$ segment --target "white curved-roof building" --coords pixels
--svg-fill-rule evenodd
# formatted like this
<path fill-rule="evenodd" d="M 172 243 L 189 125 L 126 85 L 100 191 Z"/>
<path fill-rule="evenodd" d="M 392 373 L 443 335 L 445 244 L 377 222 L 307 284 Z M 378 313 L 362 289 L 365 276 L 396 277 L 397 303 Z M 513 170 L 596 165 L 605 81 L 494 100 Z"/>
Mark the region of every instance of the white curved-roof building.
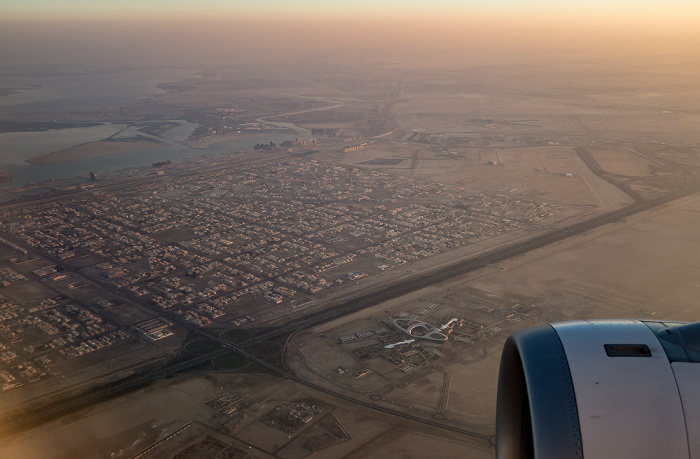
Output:
<path fill-rule="evenodd" d="M 400 318 L 394 320 L 393 323 L 398 329 L 414 338 L 443 342 L 441 341 L 447 341 L 448 337 L 444 334 L 436 327 L 425 322 L 413 319 L 408 319 Z"/>

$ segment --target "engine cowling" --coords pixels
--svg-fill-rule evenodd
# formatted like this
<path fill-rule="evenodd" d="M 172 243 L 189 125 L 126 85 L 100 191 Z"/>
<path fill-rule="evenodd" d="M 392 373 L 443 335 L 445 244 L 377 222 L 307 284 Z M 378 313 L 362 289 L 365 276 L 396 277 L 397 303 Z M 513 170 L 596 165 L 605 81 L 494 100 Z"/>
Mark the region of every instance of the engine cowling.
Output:
<path fill-rule="evenodd" d="M 700 458 L 700 323 L 690 323 L 630 320 L 599 320 L 555 323 L 522 330 L 510 336 L 504 346 L 499 373 L 496 431 L 496 456 L 500 459 L 530 458 L 545 459 L 588 458 L 638 459 L 643 458 Z"/>

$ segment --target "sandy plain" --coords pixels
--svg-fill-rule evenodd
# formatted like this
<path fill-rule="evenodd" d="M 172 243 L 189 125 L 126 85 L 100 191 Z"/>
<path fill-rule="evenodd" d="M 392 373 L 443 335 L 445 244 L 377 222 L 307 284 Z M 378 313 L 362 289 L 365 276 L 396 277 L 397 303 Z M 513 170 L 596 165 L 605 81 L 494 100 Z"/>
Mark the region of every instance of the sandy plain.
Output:
<path fill-rule="evenodd" d="M 217 374 L 166 382 L 83 412 L 67 421 L 52 423 L 29 435 L 20 435 L 10 439 L 0 447 L 2 457 L 44 458 L 49 450 L 52 457 L 61 458 L 85 457 L 169 457 L 209 437 L 221 438 L 225 448 L 235 449 L 247 457 L 283 457 L 292 459 L 306 456 L 311 452 L 296 444 L 295 440 L 318 436 L 314 429 L 323 429 L 321 423 L 327 418 L 352 433 L 351 437 L 314 453 L 314 457 L 326 458 L 345 457 L 381 457 L 410 454 L 417 448 L 426 453 L 440 446 L 444 457 L 489 457 L 483 446 L 466 445 L 458 436 L 445 435 L 434 429 L 426 428 L 418 432 L 387 415 L 364 413 L 346 404 L 338 404 L 291 383 L 265 375 L 229 375 Z M 312 431 L 291 436 L 261 422 L 267 414 L 283 403 L 314 403 L 322 407 L 321 414 L 304 429 Z M 212 420 L 218 412 L 206 403 L 227 393 L 238 395 L 248 406 L 234 420 L 223 425 Z M 194 438 L 188 436 L 188 430 L 199 430 Z"/>
<path fill-rule="evenodd" d="M 443 413 L 448 421 L 478 431 L 492 431 L 495 407 L 495 393 L 501 345 L 508 334 L 520 328 L 538 323 L 580 319 L 630 318 L 693 321 L 700 319 L 697 298 L 700 287 L 700 254 L 695 229 L 700 222 L 700 197 L 692 196 L 655 210 L 644 213 L 479 271 L 459 279 L 430 287 L 397 300 L 374 307 L 345 319 L 299 333 L 288 346 L 288 363 L 296 373 L 321 384 L 343 389 L 354 396 L 367 398 L 372 394 L 382 394 L 382 403 L 400 410 L 419 415 Z M 498 331 L 487 338 L 468 344 L 449 342 L 440 346 L 444 357 L 433 362 L 434 367 L 415 380 L 411 374 L 389 374 L 385 368 L 370 377 L 355 382 L 349 376 L 341 380 L 333 369 L 339 365 L 356 371 L 361 368 L 379 369 L 372 361 L 361 361 L 353 356 L 351 345 L 337 344 L 338 337 L 369 329 L 380 319 L 418 311 L 427 304 L 441 304 L 443 309 L 427 322 L 438 325 L 441 318 L 455 317 L 472 319 L 486 327 L 498 327 Z M 520 304 L 528 306 L 528 312 L 510 319 L 484 316 L 484 308 L 513 313 Z M 448 403 L 441 411 L 439 401 L 443 370 L 448 383 Z"/>

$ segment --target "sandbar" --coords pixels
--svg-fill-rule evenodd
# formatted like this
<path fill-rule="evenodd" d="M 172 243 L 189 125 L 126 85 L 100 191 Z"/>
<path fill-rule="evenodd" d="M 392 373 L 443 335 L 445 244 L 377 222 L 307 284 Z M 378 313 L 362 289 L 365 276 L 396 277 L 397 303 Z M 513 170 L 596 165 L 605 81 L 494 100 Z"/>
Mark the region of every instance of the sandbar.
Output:
<path fill-rule="evenodd" d="M 80 159 L 111 155 L 128 152 L 167 146 L 161 142 L 144 138 L 139 138 L 138 140 L 120 141 L 109 141 L 105 140 L 85 143 L 53 152 L 27 160 L 31 165 L 46 165 L 53 164 Z"/>

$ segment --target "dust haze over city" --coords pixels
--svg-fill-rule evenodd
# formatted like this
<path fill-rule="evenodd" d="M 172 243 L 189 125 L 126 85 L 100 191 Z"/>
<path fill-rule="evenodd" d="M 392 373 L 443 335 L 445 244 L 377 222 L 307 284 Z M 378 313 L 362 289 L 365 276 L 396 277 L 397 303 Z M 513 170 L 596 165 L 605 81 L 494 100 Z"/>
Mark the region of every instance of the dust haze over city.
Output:
<path fill-rule="evenodd" d="M 199 5 L 146 1 L 111 6 L 84 2 L 8 2 L 0 29 L 0 451 L 1 457 L 220 458 L 494 457 L 496 389 L 501 348 L 508 335 L 525 327 L 561 320 L 608 318 L 700 320 L 696 305 L 700 284 L 700 179 L 700 37 L 696 30 L 700 9 L 694 2 L 591 2 L 584 7 L 571 2 L 356 2 L 349 6 L 310 1 L 295 4 L 222 2 Z"/>

